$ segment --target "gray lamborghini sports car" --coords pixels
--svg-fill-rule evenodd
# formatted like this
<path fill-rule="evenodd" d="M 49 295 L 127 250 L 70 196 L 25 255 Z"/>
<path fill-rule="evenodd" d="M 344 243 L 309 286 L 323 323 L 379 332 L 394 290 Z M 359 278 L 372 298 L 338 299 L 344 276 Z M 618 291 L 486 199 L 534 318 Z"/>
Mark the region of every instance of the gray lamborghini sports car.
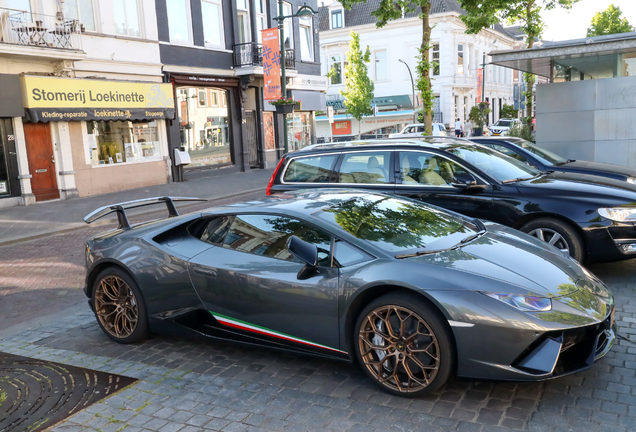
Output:
<path fill-rule="evenodd" d="M 390 393 L 413 396 L 431 392 L 443 385 L 451 375 L 479 379 L 531 381 L 553 378 L 584 370 L 609 351 L 615 340 L 613 295 L 601 281 L 556 248 L 513 229 L 467 217 L 409 199 L 363 191 L 317 189 L 296 192 L 179 216 L 173 202 L 188 199 L 163 197 L 105 206 L 85 218 L 88 223 L 113 212 L 118 213 L 119 229 L 92 237 L 86 245 L 86 296 L 101 328 L 115 342 L 128 343 L 140 340 L 150 332 L 165 333 L 246 343 L 359 363 L 373 381 Z M 172 217 L 131 226 L 126 216 L 126 209 L 165 202 Z"/>

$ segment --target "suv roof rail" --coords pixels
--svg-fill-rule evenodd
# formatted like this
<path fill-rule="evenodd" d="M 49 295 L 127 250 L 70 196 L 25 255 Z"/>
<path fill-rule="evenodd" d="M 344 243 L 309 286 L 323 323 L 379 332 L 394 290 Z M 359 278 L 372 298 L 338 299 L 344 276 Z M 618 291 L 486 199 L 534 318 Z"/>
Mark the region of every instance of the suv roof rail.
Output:
<path fill-rule="evenodd" d="M 435 143 L 427 140 L 444 140 L 463 141 L 468 142 L 468 139 L 451 137 L 437 136 L 423 136 L 421 137 L 410 137 L 406 138 L 400 137 L 369 140 L 341 141 L 342 142 L 324 143 L 310 145 L 298 150 L 299 152 L 319 149 L 348 148 L 358 146 L 365 146 L 384 145 L 388 144 L 395 145 L 397 141 L 401 141 L 402 144 L 412 145 L 416 145 L 420 146 L 425 143 L 428 144 L 433 144 Z"/>

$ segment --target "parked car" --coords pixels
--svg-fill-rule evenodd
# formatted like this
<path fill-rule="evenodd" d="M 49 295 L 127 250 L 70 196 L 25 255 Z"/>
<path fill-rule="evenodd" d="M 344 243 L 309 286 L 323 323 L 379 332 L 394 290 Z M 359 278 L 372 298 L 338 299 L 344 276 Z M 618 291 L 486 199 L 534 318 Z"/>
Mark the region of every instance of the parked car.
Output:
<path fill-rule="evenodd" d="M 84 219 L 89 223 L 115 211 L 119 215 L 120 229 L 93 236 L 86 245 L 86 294 L 99 326 L 110 339 L 120 343 L 133 343 L 156 331 L 217 341 L 227 340 L 358 363 L 375 383 L 389 393 L 411 397 L 433 392 L 455 374 L 472 379 L 538 381 L 574 373 L 588 368 L 610 350 L 616 338 L 613 297 L 608 288 L 575 261 L 534 238 L 498 224 L 482 222 L 409 199 L 363 191 L 324 189 L 296 193 L 178 216 L 171 198 L 154 198 L 102 207 Z M 161 202 L 167 203 L 173 217 L 130 226 L 125 215 L 127 209 Z"/>
<path fill-rule="evenodd" d="M 507 135 L 509 130 L 514 127 L 518 126 L 520 123 L 518 119 L 510 119 L 502 118 L 495 123 L 489 127 L 489 136 L 503 136 Z"/>
<path fill-rule="evenodd" d="M 422 137 L 425 133 L 425 124 L 412 124 L 405 127 L 401 132 L 397 133 L 389 134 L 389 138 L 408 137 Z M 445 126 L 440 123 L 433 123 L 432 126 L 433 129 L 432 134 L 434 136 L 447 136 L 447 132 Z"/>
<path fill-rule="evenodd" d="M 523 139 L 514 137 L 496 138 L 488 138 L 472 137 L 470 140 L 501 152 L 518 160 L 528 164 L 542 171 L 551 171 L 582 174 L 587 174 L 625 181 L 636 185 L 636 170 L 632 168 L 611 164 L 595 162 L 567 159 Z"/>
<path fill-rule="evenodd" d="M 579 262 L 612 261 L 636 257 L 636 185 L 622 181 L 588 175 L 542 172 L 515 159 L 481 145 L 447 137 L 433 137 L 416 140 L 385 140 L 309 146 L 301 151 L 287 154 L 273 174 L 268 187 L 268 193 L 276 193 L 299 189 L 321 187 L 349 187 L 379 191 L 413 198 L 470 216 L 499 223 L 519 229 L 549 243 L 574 257 Z"/>

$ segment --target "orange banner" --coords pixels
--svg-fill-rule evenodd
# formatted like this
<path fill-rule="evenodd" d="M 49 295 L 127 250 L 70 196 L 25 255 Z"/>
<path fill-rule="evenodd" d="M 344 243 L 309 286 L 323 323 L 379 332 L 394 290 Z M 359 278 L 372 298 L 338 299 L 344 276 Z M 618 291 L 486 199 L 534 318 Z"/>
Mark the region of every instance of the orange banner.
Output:
<path fill-rule="evenodd" d="M 483 73 L 483 69 L 481 68 L 479 69 L 478 70 L 478 79 L 477 98 L 477 103 L 480 103 L 482 100 L 482 89 Z"/>
<path fill-rule="evenodd" d="M 279 35 L 277 28 L 268 29 L 262 30 L 262 57 L 264 77 L 264 100 L 271 100 L 279 99 L 281 96 L 281 79 L 280 75 L 281 71 Z"/>
<path fill-rule="evenodd" d="M 337 121 L 332 124 L 332 134 L 335 135 L 351 135 L 352 131 L 351 130 L 351 122 L 352 121 L 349 120 L 345 121 Z"/>

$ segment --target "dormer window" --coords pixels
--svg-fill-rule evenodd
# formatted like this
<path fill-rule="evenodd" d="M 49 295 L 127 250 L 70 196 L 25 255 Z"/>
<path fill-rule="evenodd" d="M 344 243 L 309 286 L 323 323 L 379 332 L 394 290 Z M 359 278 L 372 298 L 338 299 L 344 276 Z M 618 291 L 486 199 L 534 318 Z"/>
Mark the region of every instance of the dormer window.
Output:
<path fill-rule="evenodd" d="M 331 29 L 336 29 L 343 28 L 343 9 L 337 9 L 331 11 Z"/>

